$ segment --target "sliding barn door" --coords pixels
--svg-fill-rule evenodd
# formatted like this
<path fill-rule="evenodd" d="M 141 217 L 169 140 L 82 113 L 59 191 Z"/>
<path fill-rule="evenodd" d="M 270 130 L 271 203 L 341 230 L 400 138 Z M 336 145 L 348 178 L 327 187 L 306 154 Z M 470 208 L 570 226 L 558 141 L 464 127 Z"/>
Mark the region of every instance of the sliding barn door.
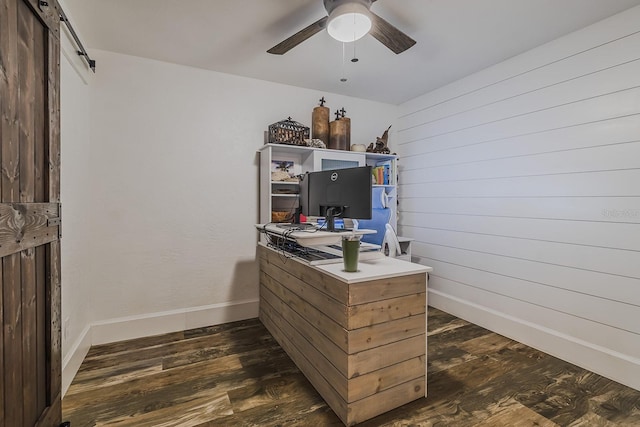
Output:
<path fill-rule="evenodd" d="M 12 427 L 29 426 L 59 426 L 61 417 L 60 245 L 59 163 L 60 155 L 59 130 L 59 19 L 56 0 L 0 0 L 0 133 L 1 139 L 0 162 L 0 317 L 2 324 L 0 335 L 0 426 Z"/>

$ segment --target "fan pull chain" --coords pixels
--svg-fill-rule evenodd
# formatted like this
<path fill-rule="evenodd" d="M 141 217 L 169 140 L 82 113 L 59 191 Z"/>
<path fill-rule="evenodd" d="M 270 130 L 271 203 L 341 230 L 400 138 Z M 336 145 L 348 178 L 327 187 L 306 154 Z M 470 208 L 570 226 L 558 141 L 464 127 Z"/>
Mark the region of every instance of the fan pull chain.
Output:
<path fill-rule="evenodd" d="M 341 83 L 342 82 L 346 82 L 347 80 L 345 73 L 345 67 L 346 47 L 344 41 L 342 44 L 342 71 L 341 73 L 343 77 L 340 78 Z"/>
<path fill-rule="evenodd" d="M 352 63 L 358 62 L 358 58 L 356 56 L 356 35 L 354 31 L 353 48 L 353 56 L 351 60 Z M 356 21 L 356 16 L 357 15 L 353 14 L 354 25 L 355 27 Z"/>

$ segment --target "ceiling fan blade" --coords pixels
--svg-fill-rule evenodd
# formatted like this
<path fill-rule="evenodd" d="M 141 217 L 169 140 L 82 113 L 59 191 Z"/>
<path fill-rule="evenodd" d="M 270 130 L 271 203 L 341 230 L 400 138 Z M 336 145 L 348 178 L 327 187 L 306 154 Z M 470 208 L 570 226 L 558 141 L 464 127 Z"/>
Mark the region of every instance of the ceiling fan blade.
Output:
<path fill-rule="evenodd" d="M 372 27 L 369 34 L 370 34 L 379 41 L 395 53 L 398 54 L 403 52 L 416 44 L 416 41 L 411 38 L 385 20 L 374 13 L 370 12 L 372 19 Z"/>
<path fill-rule="evenodd" d="M 272 54 L 281 55 L 287 52 L 291 49 L 309 38 L 322 30 L 326 27 L 328 16 L 326 16 L 315 22 L 278 44 L 267 51 L 267 52 Z"/>

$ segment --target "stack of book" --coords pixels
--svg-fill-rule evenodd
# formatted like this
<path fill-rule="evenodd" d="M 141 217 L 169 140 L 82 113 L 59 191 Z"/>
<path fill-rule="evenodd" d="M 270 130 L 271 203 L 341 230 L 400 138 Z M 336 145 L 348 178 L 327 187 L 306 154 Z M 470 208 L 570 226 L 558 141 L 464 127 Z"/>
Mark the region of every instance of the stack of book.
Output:
<path fill-rule="evenodd" d="M 392 175 L 391 165 L 391 161 L 383 161 L 377 163 L 372 169 L 373 181 L 374 185 L 391 185 Z"/>

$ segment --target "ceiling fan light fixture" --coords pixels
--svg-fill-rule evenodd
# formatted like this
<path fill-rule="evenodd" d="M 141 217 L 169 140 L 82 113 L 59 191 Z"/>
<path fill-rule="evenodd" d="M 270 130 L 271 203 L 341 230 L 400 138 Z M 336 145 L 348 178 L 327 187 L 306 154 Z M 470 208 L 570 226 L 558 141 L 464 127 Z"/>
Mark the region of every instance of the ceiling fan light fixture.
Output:
<path fill-rule="evenodd" d="M 352 42 L 361 38 L 370 31 L 372 24 L 368 9 L 362 3 L 351 3 L 347 2 L 339 5 L 334 8 L 329 15 L 327 30 L 331 37 L 341 42 Z"/>

